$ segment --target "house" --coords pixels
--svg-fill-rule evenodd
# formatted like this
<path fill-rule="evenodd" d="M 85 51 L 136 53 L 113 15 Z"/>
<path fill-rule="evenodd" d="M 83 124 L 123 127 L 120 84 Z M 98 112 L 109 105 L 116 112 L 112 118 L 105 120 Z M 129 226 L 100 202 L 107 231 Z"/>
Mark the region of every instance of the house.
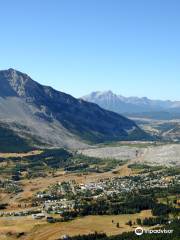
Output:
<path fill-rule="evenodd" d="M 45 217 L 45 214 L 41 213 L 37 214 L 32 214 L 32 218 L 35 219 L 41 219 Z"/>

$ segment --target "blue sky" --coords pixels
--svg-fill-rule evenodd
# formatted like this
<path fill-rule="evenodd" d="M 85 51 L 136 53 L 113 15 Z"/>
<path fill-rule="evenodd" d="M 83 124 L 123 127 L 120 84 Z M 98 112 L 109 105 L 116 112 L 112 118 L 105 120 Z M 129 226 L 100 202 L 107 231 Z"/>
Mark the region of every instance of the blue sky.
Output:
<path fill-rule="evenodd" d="M 77 97 L 84 95 L 96 90 L 108 90 L 110 89 L 116 93 L 128 96 L 146 96 L 155 99 L 167 99 L 180 100 L 180 8 L 180 0 L 79 0 L 0 0 L 0 69 L 14 68 L 27 73 L 34 79 L 43 84 L 50 85 L 61 91 L 69 93 Z"/>

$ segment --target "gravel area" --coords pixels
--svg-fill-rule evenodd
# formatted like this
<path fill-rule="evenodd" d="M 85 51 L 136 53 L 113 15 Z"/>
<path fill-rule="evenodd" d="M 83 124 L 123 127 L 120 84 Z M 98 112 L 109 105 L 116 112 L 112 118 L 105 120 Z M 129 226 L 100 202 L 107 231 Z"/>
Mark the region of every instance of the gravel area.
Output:
<path fill-rule="evenodd" d="M 79 153 L 81 153 L 88 156 L 92 157 L 107 158 L 113 158 L 123 160 L 129 160 L 135 158 L 136 158 L 137 154 L 139 155 L 139 154 L 143 153 L 144 149 L 142 148 L 132 147 L 126 146 L 122 146 L 120 147 L 107 147 L 95 148 L 91 149 L 79 150 Z"/>
<path fill-rule="evenodd" d="M 79 150 L 80 151 L 78 152 L 91 157 L 108 158 L 113 159 L 113 158 L 123 160 L 131 160 L 135 162 L 148 163 L 148 164 L 157 165 L 163 165 L 170 166 L 175 165 L 180 166 L 180 144 L 165 144 L 167 145 L 158 146 L 154 146 L 154 147 L 150 146 L 145 148 L 141 148 L 128 146 L 112 147 L 107 147 L 95 148 L 91 149 Z"/>

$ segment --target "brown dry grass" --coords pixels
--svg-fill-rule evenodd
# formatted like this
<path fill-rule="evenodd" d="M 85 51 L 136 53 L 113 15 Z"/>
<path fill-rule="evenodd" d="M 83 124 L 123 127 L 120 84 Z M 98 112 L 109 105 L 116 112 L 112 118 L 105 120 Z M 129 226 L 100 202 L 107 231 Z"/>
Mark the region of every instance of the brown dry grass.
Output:
<path fill-rule="evenodd" d="M 31 151 L 26 153 L 0 153 L 0 157 L 4 158 L 13 157 L 23 157 L 27 156 L 36 155 L 42 153 L 42 150 L 33 150 L 35 151 Z"/>
<path fill-rule="evenodd" d="M 0 240 L 9 239 L 13 239 L 15 238 L 15 234 L 19 232 L 30 232 L 35 226 L 39 226 L 46 223 L 45 220 L 33 220 L 32 217 L 28 216 L 30 217 L 20 217 L 4 218 L 0 218 Z M 8 236 L 7 233 L 11 233 L 12 235 L 13 236 Z"/>
<path fill-rule="evenodd" d="M 92 233 L 96 231 L 99 232 L 104 232 L 108 235 L 115 235 L 121 233 L 125 231 L 130 231 L 134 229 L 125 224 L 130 220 L 134 221 L 138 218 L 144 219 L 143 218 L 152 216 L 150 209 L 136 214 L 125 214 L 117 216 L 118 215 L 102 216 L 90 216 L 79 218 L 69 222 L 50 224 L 46 223 L 45 220 L 34 220 L 30 217 L 13 218 L 11 219 L 0 218 L 0 240 L 2 240 L 6 233 L 11 231 L 15 233 L 20 232 L 25 232 L 28 234 L 22 239 L 27 240 L 53 240 L 58 238 L 66 234 L 73 236 L 75 235 Z M 118 221 L 119 222 L 120 228 L 115 227 Z M 111 223 L 113 219 L 114 223 Z"/>
<path fill-rule="evenodd" d="M 131 231 L 134 229 L 125 224 L 130 220 L 134 221 L 138 218 L 150 217 L 151 216 L 151 211 L 144 211 L 138 214 L 123 215 L 115 216 L 114 215 L 108 216 L 89 216 L 81 218 L 79 218 L 73 221 L 64 223 L 59 223 L 51 225 L 47 224 L 35 229 L 33 233 L 28 236 L 25 240 L 53 240 L 58 238 L 66 234 L 70 235 L 70 236 L 86 234 L 92 233 L 96 231 L 99 232 L 104 232 L 108 235 L 116 235 L 126 231 Z M 120 228 L 115 227 L 118 221 L 120 225 Z M 114 220 L 114 223 L 112 223 L 112 220 Z"/>

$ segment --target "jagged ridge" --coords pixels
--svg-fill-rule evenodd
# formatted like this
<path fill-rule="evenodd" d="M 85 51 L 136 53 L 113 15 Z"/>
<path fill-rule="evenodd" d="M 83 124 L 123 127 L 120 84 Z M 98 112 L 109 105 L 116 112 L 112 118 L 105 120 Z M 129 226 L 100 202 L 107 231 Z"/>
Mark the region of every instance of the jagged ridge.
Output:
<path fill-rule="evenodd" d="M 52 146 L 58 146 L 75 147 L 84 146 L 83 142 L 90 143 L 95 143 L 107 141 L 122 140 L 143 140 L 150 137 L 144 132 L 132 121 L 116 113 L 102 109 L 97 104 L 89 103 L 81 99 L 77 99 L 65 93 L 57 91 L 50 87 L 41 85 L 31 79 L 28 75 L 12 69 L 3 71 L 0 71 L 0 85 L 2 86 L 0 92 L 0 121 L 4 121 L 9 123 L 17 123 L 24 126 L 25 130 L 14 129 L 20 134 L 26 135 L 25 132 L 37 135 L 41 141 Z"/>

